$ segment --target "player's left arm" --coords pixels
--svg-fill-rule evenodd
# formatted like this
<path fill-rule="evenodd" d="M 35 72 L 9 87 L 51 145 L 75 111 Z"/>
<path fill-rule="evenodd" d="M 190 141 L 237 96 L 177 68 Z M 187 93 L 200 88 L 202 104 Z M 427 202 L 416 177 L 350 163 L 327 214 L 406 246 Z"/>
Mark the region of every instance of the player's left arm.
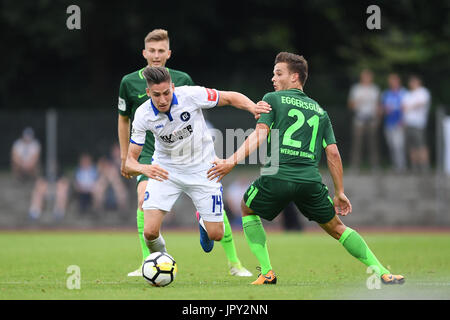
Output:
<path fill-rule="evenodd" d="M 336 144 L 334 143 L 326 146 L 325 150 L 327 161 L 328 168 L 334 184 L 335 194 L 333 200 L 333 202 L 336 214 L 344 216 L 352 212 L 352 207 L 351 203 L 347 197 L 344 192 L 343 175 L 343 169 L 341 157 Z"/>
<path fill-rule="evenodd" d="M 322 145 L 325 151 L 329 171 L 333 181 L 335 194 L 333 199 L 333 203 L 336 214 L 342 215 L 344 216 L 352 212 L 352 206 L 344 191 L 342 160 L 338 149 L 331 121 L 326 111 L 320 124 L 324 127 Z"/>
<path fill-rule="evenodd" d="M 259 119 L 261 113 L 269 113 L 271 109 L 270 105 L 267 102 L 261 101 L 256 104 L 246 96 L 240 93 L 231 91 L 219 91 L 219 97 L 218 101 L 217 106 L 221 106 L 230 105 L 235 107 L 239 109 L 245 110 L 251 113 L 255 116 L 255 119 Z"/>
<path fill-rule="evenodd" d="M 216 159 L 213 163 L 215 166 L 208 170 L 207 176 L 209 180 L 212 180 L 218 178 L 217 182 L 220 182 L 224 176 L 228 174 L 237 164 L 246 158 L 258 148 L 266 139 L 270 130 L 269 126 L 264 123 L 258 123 L 256 126 L 255 131 L 253 131 L 235 153 L 227 159 Z"/>

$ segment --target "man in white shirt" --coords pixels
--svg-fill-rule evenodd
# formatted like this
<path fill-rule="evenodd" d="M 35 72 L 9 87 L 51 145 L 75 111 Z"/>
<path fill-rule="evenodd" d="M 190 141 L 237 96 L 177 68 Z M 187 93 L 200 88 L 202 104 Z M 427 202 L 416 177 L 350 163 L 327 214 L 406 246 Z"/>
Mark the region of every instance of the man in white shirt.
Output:
<path fill-rule="evenodd" d="M 428 147 L 426 141 L 426 133 L 425 131 L 427 123 L 431 100 L 430 92 L 422 86 L 421 79 L 417 76 L 414 75 L 409 78 L 409 90 L 405 95 L 403 101 L 403 108 L 407 150 L 408 150 L 411 168 L 414 171 L 420 171 L 425 172 L 429 170 L 429 156 Z"/>
<path fill-rule="evenodd" d="M 369 69 L 363 69 L 360 74 L 360 79 L 359 83 L 353 85 L 350 91 L 348 99 L 348 107 L 354 112 L 353 125 L 352 150 L 351 157 L 351 165 L 354 170 L 359 170 L 361 159 L 363 145 L 367 144 L 369 148 L 370 164 L 373 170 L 379 166 L 378 145 L 377 132 L 379 121 L 379 111 L 378 107 L 380 91 L 378 87 L 373 82 L 373 74 Z M 368 135 L 365 141 L 363 136 Z"/>
<path fill-rule="evenodd" d="M 143 74 L 147 82 L 147 94 L 150 98 L 136 110 L 125 169 L 132 175 L 143 174 L 150 178 L 147 186 L 143 205 L 144 213 L 144 237 L 150 252 L 166 251 L 165 242 L 160 233 L 160 228 L 165 215 L 169 211 L 182 192 L 186 193 L 192 200 L 198 211 L 202 246 L 205 252 L 210 252 L 215 241 L 220 241 L 224 234 L 222 187 L 221 183 L 208 180 L 207 172 L 215 158 L 214 144 L 205 122 L 201 109 L 227 105 L 246 110 L 258 117 L 260 112 L 270 112 L 270 106 L 258 106 L 245 96 L 236 92 L 222 91 L 196 86 L 188 86 L 174 87 L 167 69 L 160 67 L 146 67 Z M 155 137 L 155 151 L 151 165 L 140 164 L 137 160 L 144 144 L 146 131 L 151 131 Z"/>
<path fill-rule="evenodd" d="M 24 130 L 21 138 L 17 139 L 14 143 L 12 147 L 11 154 L 11 163 L 13 175 L 20 180 L 25 180 L 29 178 L 33 179 L 37 177 L 40 169 L 39 164 L 40 157 L 41 153 L 41 146 L 38 140 L 34 136 L 34 130 L 30 127 L 24 128 Z"/>

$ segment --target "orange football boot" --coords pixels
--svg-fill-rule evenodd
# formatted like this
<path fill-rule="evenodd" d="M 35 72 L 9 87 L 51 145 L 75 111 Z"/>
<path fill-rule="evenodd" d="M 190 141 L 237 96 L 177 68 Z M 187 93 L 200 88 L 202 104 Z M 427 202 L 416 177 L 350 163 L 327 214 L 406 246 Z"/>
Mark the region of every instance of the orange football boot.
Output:
<path fill-rule="evenodd" d="M 254 282 L 250 283 L 254 285 L 271 284 L 276 284 L 277 280 L 277 279 L 273 271 L 271 269 L 266 275 L 260 274 L 259 275 L 257 279 Z M 259 269 L 260 271 L 260 268 L 256 268 Z"/>
<path fill-rule="evenodd" d="M 387 274 L 383 274 L 381 277 L 381 280 L 383 284 L 402 284 L 406 281 L 405 280 L 404 276 L 400 275 Z"/>

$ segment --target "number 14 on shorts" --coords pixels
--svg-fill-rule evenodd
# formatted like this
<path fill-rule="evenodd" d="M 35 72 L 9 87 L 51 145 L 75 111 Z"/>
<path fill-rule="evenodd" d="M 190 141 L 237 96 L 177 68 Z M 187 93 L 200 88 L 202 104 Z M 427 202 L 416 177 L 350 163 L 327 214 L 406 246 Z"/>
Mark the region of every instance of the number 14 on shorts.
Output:
<path fill-rule="evenodd" d="M 215 215 L 221 215 L 222 213 L 222 195 L 212 195 L 212 212 L 215 213 L 217 214 Z"/>

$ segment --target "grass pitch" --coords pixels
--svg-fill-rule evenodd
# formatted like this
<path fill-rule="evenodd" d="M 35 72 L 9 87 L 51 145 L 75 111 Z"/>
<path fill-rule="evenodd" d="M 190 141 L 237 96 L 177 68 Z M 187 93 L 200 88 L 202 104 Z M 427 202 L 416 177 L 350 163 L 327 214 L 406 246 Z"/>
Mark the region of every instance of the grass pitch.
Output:
<path fill-rule="evenodd" d="M 254 273 L 254 277 L 246 278 L 229 276 L 225 255 L 220 243 L 216 243 L 213 252 L 206 254 L 200 249 L 198 232 L 163 232 L 168 250 L 178 264 L 178 273 L 174 282 L 167 287 L 157 288 L 149 286 L 144 279 L 127 277 L 127 273 L 137 268 L 140 261 L 140 251 L 136 232 L 60 232 L 0 232 L 0 299 L 101 299 L 199 300 L 208 299 L 228 300 L 255 299 L 285 300 L 316 299 L 450 299 L 450 235 L 443 233 L 360 233 L 381 262 L 395 273 L 404 274 L 407 282 L 401 286 L 383 286 L 379 289 L 369 290 L 366 283 L 370 275 L 365 266 L 347 253 L 345 249 L 335 240 L 323 233 L 268 233 L 268 245 L 273 267 L 278 277 L 278 284 L 274 286 L 250 286 L 250 282 L 256 279 L 258 263 L 248 247 L 242 232 L 234 232 L 238 254 L 244 266 Z M 80 266 L 81 273 L 81 289 L 70 290 L 65 286 L 68 278 L 67 268 L 72 265 Z"/>

